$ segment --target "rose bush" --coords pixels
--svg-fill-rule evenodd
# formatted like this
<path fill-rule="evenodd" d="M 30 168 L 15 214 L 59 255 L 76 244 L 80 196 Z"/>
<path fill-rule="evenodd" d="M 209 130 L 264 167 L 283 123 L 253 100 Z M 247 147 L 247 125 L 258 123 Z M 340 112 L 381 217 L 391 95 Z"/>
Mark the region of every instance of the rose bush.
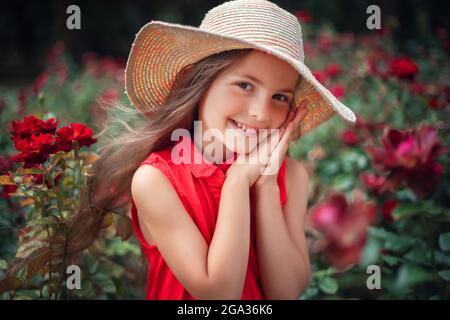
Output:
<path fill-rule="evenodd" d="M 307 26 L 304 31 L 306 63 L 312 67 L 314 76 L 357 113 L 358 121 L 352 128 L 335 118 L 290 145 L 290 155 L 303 161 L 310 173 L 310 198 L 306 229 L 314 274 L 310 285 L 300 299 L 450 299 L 450 266 L 449 153 L 448 116 L 450 97 L 448 46 L 448 33 L 438 32 L 426 46 L 414 40 L 406 50 L 399 48 L 392 38 L 395 24 L 387 24 L 381 31 L 364 34 L 336 33 L 331 27 L 315 25 L 313 16 L 308 11 L 301 10 L 294 12 Z M 97 241 L 81 255 L 62 261 L 51 255 L 41 236 L 50 234 L 64 239 L 64 225 L 77 205 L 85 177 L 95 159 L 98 146 L 96 123 L 104 120 L 104 106 L 115 102 L 128 103 L 123 92 L 124 61 L 86 53 L 79 68 L 64 52 L 64 46 L 58 42 L 49 55 L 47 68 L 26 88 L 2 91 L 0 98 L 1 125 L 0 148 L 1 201 L 0 286 L 3 298 L 142 298 L 145 281 L 145 269 L 138 258 L 141 254 L 134 237 L 122 242 L 129 234 L 129 220 L 125 217 L 112 214 L 105 219 L 103 231 Z M 67 291 L 61 284 L 63 265 L 77 263 L 85 270 L 82 291 Z M 370 290 L 367 286 L 367 268 L 370 264 L 380 266 L 381 288 Z M 21 265 L 21 258 L 36 255 L 31 264 Z M 124 113 L 121 117 L 125 122 L 131 121 Z"/>

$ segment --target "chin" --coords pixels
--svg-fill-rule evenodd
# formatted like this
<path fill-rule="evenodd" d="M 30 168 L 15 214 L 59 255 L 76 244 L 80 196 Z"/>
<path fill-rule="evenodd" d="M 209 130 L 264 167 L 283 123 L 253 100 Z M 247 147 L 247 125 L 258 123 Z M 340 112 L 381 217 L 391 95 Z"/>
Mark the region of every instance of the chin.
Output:
<path fill-rule="evenodd" d="M 224 133 L 224 143 L 228 150 L 240 154 L 248 154 L 257 144 L 258 138 L 258 134 L 248 134 L 244 133 L 241 129 L 237 127 L 232 119 L 228 119 L 225 132 Z"/>

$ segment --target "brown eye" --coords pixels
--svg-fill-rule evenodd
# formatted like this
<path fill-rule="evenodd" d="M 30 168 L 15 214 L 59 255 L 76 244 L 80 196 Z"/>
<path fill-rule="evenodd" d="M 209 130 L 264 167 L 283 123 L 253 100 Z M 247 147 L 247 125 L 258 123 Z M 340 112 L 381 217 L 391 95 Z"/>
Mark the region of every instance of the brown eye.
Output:
<path fill-rule="evenodd" d="M 280 101 L 290 102 L 289 101 L 289 99 L 286 95 L 278 94 L 275 96 L 280 96 L 284 98 L 285 99 Z"/>
<path fill-rule="evenodd" d="M 246 89 L 241 86 L 242 85 L 244 85 L 245 88 L 246 85 L 250 86 L 250 84 L 245 82 L 240 82 L 236 84 L 241 88 L 245 90 Z"/>

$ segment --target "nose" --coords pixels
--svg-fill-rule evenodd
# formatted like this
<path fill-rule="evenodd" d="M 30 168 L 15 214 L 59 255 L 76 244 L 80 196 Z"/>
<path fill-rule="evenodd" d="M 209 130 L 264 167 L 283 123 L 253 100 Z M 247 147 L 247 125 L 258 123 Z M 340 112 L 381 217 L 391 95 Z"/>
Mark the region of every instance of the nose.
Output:
<path fill-rule="evenodd" d="M 251 104 L 248 110 L 250 117 L 263 124 L 265 124 L 269 123 L 271 118 L 270 111 L 271 106 L 269 101 L 266 100 L 262 101 L 260 99 L 251 103 Z"/>

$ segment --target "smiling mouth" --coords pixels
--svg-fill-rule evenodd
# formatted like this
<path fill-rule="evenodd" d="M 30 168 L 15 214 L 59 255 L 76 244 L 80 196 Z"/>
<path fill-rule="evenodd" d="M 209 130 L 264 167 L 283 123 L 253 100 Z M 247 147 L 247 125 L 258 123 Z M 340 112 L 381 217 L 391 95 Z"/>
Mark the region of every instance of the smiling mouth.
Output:
<path fill-rule="evenodd" d="M 245 126 L 245 125 L 232 119 L 230 119 L 232 124 L 237 131 L 245 135 L 249 136 L 253 136 L 258 134 L 259 129 L 257 129 Z"/>

